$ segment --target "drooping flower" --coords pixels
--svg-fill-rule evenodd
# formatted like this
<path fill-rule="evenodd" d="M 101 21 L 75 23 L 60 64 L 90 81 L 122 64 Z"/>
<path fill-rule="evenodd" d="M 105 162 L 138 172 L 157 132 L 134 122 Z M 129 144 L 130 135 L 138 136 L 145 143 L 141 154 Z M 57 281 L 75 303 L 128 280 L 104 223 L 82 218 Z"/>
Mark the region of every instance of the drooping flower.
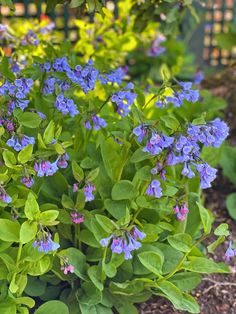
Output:
<path fill-rule="evenodd" d="M 58 157 L 57 165 L 58 167 L 63 169 L 67 168 L 68 164 L 69 156 L 66 152 L 65 154 L 60 155 L 59 159 Z"/>
<path fill-rule="evenodd" d="M 8 194 L 7 193 L 3 187 L 0 187 L 0 200 L 3 202 L 8 204 L 12 202 L 12 199 L 10 195 Z"/>
<path fill-rule="evenodd" d="M 37 247 L 39 252 L 43 252 L 46 253 L 51 252 L 56 250 L 61 246 L 58 243 L 54 242 L 51 238 L 51 234 L 48 232 L 43 234 L 41 239 L 37 238 L 34 242 L 32 246 L 35 248 Z"/>
<path fill-rule="evenodd" d="M 89 183 L 84 187 L 85 202 L 89 202 L 94 200 L 94 196 L 93 192 L 97 191 L 96 190 L 96 188 L 93 184 Z"/>
<path fill-rule="evenodd" d="M 232 248 L 232 240 L 231 242 L 230 240 L 229 245 L 225 253 L 225 259 L 228 263 L 232 257 L 236 256 L 236 250 Z"/>
<path fill-rule="evenodd" d="M 34 145 L 35 141 L 34 137 L 31 137 L 24 135 L 20 137 L 18 137 L 15 135 L 13 135 L 6 143 L 8 146 L 13 148 L 14 150 L 19 151 L 21 150 L 29 144 Z"/>
<path fill-rule="evenodd" d="M 214 147 L 219 147 L 229 134 L 229 129 L 226 123 L 218 118 L 216 118 L 216 119 L 212 121 L 205 125 L 190 125 L 187 131 L 193 140 L 197 142 L 198 141 L 205 145 L 203 146 L 208 146 L 210 145 Z"/>
<path fill-rule="evenodd" d="M 142 141 L 146 136 L 148 132 L 148 127 L 144 125 L 141 125 L 137 126 L 137 127 L 133 129 L 133 135 L 134 133 L 137 137 L 137 141 L 139 142 L 143 142 Z"/>
<path fill-rule="evenodd" d="M 217 169 L 213 168 L 206 163 L 203 163 L 201 164 L 196 165 L 196 168 L 199 173 L 200 177 L 200 186 L 203 190 L 204 189 L 211 187 L 211 182 L 215 180 L 216 176 Z"/>
<path fill-rule="evenodd" d="M 175 214 L 176 214 L 177 219 L 181 221 L 184 221 L 186 218 L 189 211 L 187 207 L 187 204 L 185 203 L 180 206 L 178 205 L 175 205 L 173 209 Z"/>
<path fill-rule="evenodd" d="M 29 188 L 32 187 L 33 183 L 34 185 L 34 179 L 32 177 L 28 176 L 25 176 L 21 178 L 21 183 L 25 185 L 25 186 Z"/>
<path fill-rule="evenodd" d="M 85 128 L 88 129 L 92 129 L 92 124 L 94 129 L 95 130 L 100 130 L 101 128 L 105 128 L 107 125 L 106 121 L 102 118 L 95 114 L 94 113 L 91 117 L 91 120 L 87 119 L 84 124 Z"/>
<path fill-rule="evenodd" d="M 132 256 L 131 252 L 135 250 L 137 250 L 141 247 L 141 243 L 136 240 L 141 240 L 145 238 L 146 234 L 142 232 L 135 227 L 134 227 L 131 232 L 126 231 L 120 236 L 113 235 L 113 234 L 106 238 L 101 239 L 100 244 L 104 247 L 108 246 L 111 241 L 110 249 L 111 247 L 112 252 L 116 254 L 120 254 L 124 253 L 124 258 L 127 260 L 132 258 Z"/>
<path fill-rule="evenodd" d="M 140 231 L 137 227 L 134 227 L 132 231 L 132 234 L 135 239 L 138 239 L 143 240 L 146 236 L 146 234 L 145 233 Z"/>
<path fill-rule="evenodd" d="M 152 131 L 152 133 L 151 138 L 147 141 L 146 145 L 143 149 L 144 152 L 148 152 L 152 155 L 156 155 L 162 152 L 162 150 L 171 146 L 175 138 L 167 136 L 163 134 L 159 134 L 154 131 Z"/>
<path fill-rule="evenodd" d="M 65 275 L 69 274 L 70 273 L 74 273 L 74 267 L 73 265 L 69 263 L 69 258 L 67 257 L 63 257 L 62 261 L 62 265 L 61 269 Z"/>
<path fill-rule="evenodd" d="M 57 164 L 58 160 L 56 160 L 56 161 L 52 163 L 49 161 L 42 161 L 38 163 L 35 163 L 34 168 L 34 169 L 36 172 L 38 177 L 48 176 L 52 176 L 53 175 L 57 172 L 58 168 Z"/>
<path fill-rule="evenodd" d="M 162 189 L 160 185 L 160 182 L 157 180 L 152 180 L 148 187 L 146 191 L 146 194 L 150 196 L 155 196 L 156 198 L 160 198 L 162 195 Z"/>

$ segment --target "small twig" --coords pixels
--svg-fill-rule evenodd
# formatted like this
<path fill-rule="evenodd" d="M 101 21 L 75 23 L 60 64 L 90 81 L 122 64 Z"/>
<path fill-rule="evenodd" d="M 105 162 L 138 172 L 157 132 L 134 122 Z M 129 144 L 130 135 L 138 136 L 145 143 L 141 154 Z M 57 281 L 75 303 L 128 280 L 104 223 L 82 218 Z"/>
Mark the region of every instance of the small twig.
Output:
<path fill-rule="evenodd" d="M 210 278 L 205 278 L 202 280 L 207 281 L 208 281 L 214 284 L 209 287 L 205 289 L 204 288 L 203 294 L 205 294 L 209 292 L 211 290 L 218 287 L 223 286 L 236 286 L 236 283 L 230 282 L 218 282 Z"/>

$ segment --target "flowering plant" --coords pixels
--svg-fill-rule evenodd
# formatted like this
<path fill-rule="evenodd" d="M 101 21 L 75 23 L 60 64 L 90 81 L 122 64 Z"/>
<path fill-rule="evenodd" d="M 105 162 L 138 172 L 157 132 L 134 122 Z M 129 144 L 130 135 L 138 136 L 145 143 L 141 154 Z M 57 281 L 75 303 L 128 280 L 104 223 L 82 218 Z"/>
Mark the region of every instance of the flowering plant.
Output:
<path fill-rule="evenodd" d="M 218 148 L 227 136 L 229 127 L 221 120 L 214 117 L 215 110 L 204 114 L 208 107 L 218 110 L 222 105 L 217 101 L 211 106 L 211 97 L 205 92 L 201 99 L 197 89 L 189 82 L 180 82 L 170 75 L 164 65 L 161 69 L 163 81 L 161 86 L 154 86 L 144 93 L 139 85 L 128 81 L 123 68 L 105 70 L 91 60 L 84 64 L 79 56 L 72 53 L 66 42 L 60 48 L 45 44 L 42 48 L 47 59 L 34 56 L 23 67 L 15 71 L 7 57 L 2 55 L 0 97 L 1 106 L 0 135 L 0 208 L 0 279 L 1 283 L 0 300 L 0 310 L 4 313 L 29 313 L 28 308 L 34 308 L 36 299 L 40 301 L 35 313 L 83 313 L 94 312 L 102 313 L 125 312 L 138 313 L 134 304 L 147 300 L 154 294 L 163 296 L 170 300 L 177 309 L 199 314 L 199 306 L 189 292 L 199 284 L 202 273 L 227 272 L 229 268 L 223 263 L 216 263 L 206 257 L 199 244 L 210 234 L 213 216 L 202 204 L 200 189 L 209 188 L 216 175 L 216 169 L 208 164 L 209 155 Z M 214 231 L 218 239 L 207 248 L 211 252 L 228 234 L 227 225 L 222 224 Z"/>

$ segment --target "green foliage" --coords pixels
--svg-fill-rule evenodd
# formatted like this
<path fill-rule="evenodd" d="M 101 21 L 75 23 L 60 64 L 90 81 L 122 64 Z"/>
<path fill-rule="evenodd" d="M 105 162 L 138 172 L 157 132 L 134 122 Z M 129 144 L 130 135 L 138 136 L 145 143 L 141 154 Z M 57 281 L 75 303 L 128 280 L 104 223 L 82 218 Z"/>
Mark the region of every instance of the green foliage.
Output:
<path fill-rule="evenodd" d="M 1 113 L 13 122 L 14 133 L 10 133 L 4 122 L 0 129 L 1 168 L 0 173 L 0 314 L 28 313 L 35 305 L 34 299 L 40 303 L 34 313 L 85 314 L 89 313 L 108 314 L 115 313 L 137 313 L 136 304 L 147 300 L 154 294 L 166 297 L 178 310 L 199 313 L 199 306 L 189 293 L 201 282 L 201 274 L 214 272 L 227 273 L 229 268 L 222 263 L 216 263 L 206 257 L 202 242 L 212 232 L 213 214 L 202 205 L 198 178 L 187 179 L 182 173 L 182 165 L 167 165 L 167 150 L 152 154 L 143 151 L 143 143 L 137 140 L 132 130 L 142 123 L 152 131 L 172 137 L 185 134 L 189 124 L 203 125 L 216 116 L 226 104 L 206 91 L 201 91 L 202 101 L 190 102 L 186 100 L 180 109 L 171 104 L 164 108 L 156 108 L 156 100 L 172 95 L 180 87 L 175 77 L 195 73 L 192 56 L 186 54 L 186 45 L 174 38 L 185 10 L 194 14 L 190 1 L 183 1 L 182 6 L 178 6 L 175 1 L 162 1 L 157 5 L 151 0 L 138 5 L 136 1 L 124 0 L 118 3 L 119 15 L 115 20 L 114 14 L 104 7 L 103 1 L 71 1 L 68 5 L 100 14 L 95 14 L 94 22 L 88 22 L 87 18 L 76 21 L 80 38 L 73 48 L 68 42 L 54 44 L 54 34 L 43 34 L 42 29 L 48 23 L 32 24 L 26 20 L 20 29 L 14 22 L 9 29 L 10 35 L 3 45 L 14 43 L 13 60 L 20 62 L 22 55 L 27 57 L 28 65 L 21 69 L 21 77 L 33 79 L 34 83 L 26 97 L 29 102 L 24 111 L 15 105 L 12 116 L 8 114 L 8 106 L 13 96 L 3 93 L 0 97 Z M 123 82 L 103 84 L 99 80 L 86 94 L 79 83 L 71 82 L 64 71 L 42 71 L 45 61 L 52 63 L 62 57 L 67 57 L 69 67 L 74 69 L 77 64 L 82 65 L 92 57 L 95 67 L 103 77 L 107 73 L 115 75 L 110 71 L 127 64 L 131 67 Z M 130 79 L 134 81 L 134 89 L 137 97 L 125 116 L 117 114 L 118 104 L 111 100 L 115 93 L 124 92 Z M 73 102 L 80 113 L 73 116 L 57 109 L 56 98 L 62 93 L 62 82 L 70 85 L 62 94 Z M 4 81 L 14 82 L 18 75 L 13 73 L 9 60 L 1 49 L 1 88 Z M 221 151 L 211 147 L 201 147 L 201 159 L 216 167 L 221 156 Z M 111 242 L 121 238 L 126 245 L 132 236 L 135 249 L 130 256 L 111 249 Z M 211 252 L 229 235 L 227 224 L 221 224 L 214 232 L 217 239 L 206 248 Z M 166 37 L 161 47 L 167 49 L 165 54 L 153 57 L 149 55 L 152 44 L 164 32 Z M 14 135 L 21 141 L 23 134 L 32 137 L 36 143 L 26 145 L 20 149 L 10 146 L 8 140 Z M 148 186 L 155 179 L 160 181 L 162 195 L 156 197 L 147 193 Z M 186 203 L 189 209 L 185 220 L 177 219 L 173 208 L 177 203 L 181 206 Z M 31 27 L 39 40 L 38 46 L 21 44 Z M 152 169 L 161 161 L 166 172 L 166 180 L 160 180 L 160 168 L 155 175 Z M 107 126 L 97 131 L 93 119 L 95 115 L 106 120 Z M 55 91 L 44 93 L 46 79 L 55 80 Z M 40 173 L 47 160 L 56 168 L 55 173 Z M 58 3 L 65 1 L 47 1 L 47 11 L 53 11 Z M 32 186 L 24 185 L 23 179 L 35 179 Z M 135 236 L 135 227 L 146 235 Z M 233 176 L 226 164 L 224 171 L 229 176 Z M 166 22 L 160 21 L 161 14 L 166 14 Z M 48 245 L 52 240 L 53 246 L 45 249 L 41 244 Z M 227 202 L 232 209 L 235 203 L 232 199 Z M 92 128 L 84 128 L 89 119 Z M 4 1 L 3 5 L 11 5 L 11 1 Z M 223 154 L 222 161 L 228 158 Z"/>

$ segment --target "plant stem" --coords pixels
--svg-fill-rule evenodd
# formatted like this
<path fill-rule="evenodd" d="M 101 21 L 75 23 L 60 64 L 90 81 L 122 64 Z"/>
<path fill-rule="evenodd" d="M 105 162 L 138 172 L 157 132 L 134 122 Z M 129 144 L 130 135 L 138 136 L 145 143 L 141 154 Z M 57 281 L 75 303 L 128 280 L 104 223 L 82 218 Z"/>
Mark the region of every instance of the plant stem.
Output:
<path fill-rule="evenodd" d="M 156 281 L 159 282 L 164 281 L 172 277 L 175 273 L 181 269 L 183 263 L 187 257 L 194 247 L 203 241 L 208 235 L 204 235 L 198 239 L 192 246 L 188 252 L 186 252 L 179 262 L 177 266 L 174 268 L 172 272 L 171 272 L 166 276 L 159 280 Z"/>
<path fill-rule="evenodd" d="M 16 269 L 18 266 L 20 261 L 23 245 L 23 244 L 21 241 L 19 244 L 17 256 L 16 263 Z"/>

